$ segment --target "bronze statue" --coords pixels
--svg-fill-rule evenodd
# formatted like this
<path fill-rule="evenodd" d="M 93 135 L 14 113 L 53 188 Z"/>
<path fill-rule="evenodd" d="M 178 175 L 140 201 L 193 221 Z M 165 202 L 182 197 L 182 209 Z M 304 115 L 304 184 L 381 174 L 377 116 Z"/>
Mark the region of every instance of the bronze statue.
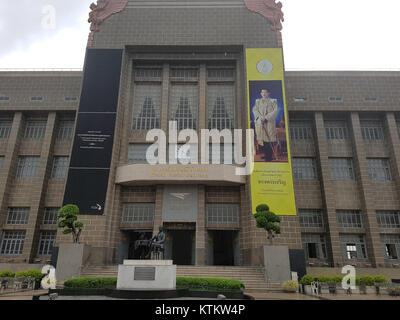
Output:
<path fill-rule="evenodd" d="M 135 250 L 141 250 L 139 255 L 140 259 L 147 259 L 151 258 L 155 260 L 164 260 L 164 245 L 166 237 L 165 233 L 163 231 L 163 227 L 160 226 L 158 234 L 153 236 L 150 240 L 144 240 L 144 233 L 142 233 L 137 241 L 135 241 Z M 152 255 L 153 252 L 153 257 Z"/>

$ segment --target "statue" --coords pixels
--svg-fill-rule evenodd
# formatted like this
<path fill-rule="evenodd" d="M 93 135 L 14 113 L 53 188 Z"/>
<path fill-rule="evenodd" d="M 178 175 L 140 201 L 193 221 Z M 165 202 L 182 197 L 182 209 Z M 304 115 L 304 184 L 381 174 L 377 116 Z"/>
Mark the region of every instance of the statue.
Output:
<path fill-rule="evenodd" d="M 88 42 L 88 46 L 91 46 L 94 38 L 94 33 L 100 31 L 100 26 L 102 22 L 110 16 L 114 14 L 118 13 L 125 9 L 125 8 L 129 0 L 98 0 L 96 5 L 94 2 L 90 6 L 91 12 L 89 13 L 89 17 L 88 22 L 91 23 L 90 27 L 90 31 Z"/>
<path fill-rule="evenodd" d="M 143 232 L 140 236 L 138 240 L 135 241 L 134 247 L 135 251 L 139 251 L 139 259 L 149 259 L 153 252 L 153 260 L 163 260 L 164 256 L 163 257 L 164 249 L 164 245 L 166 237 L 163 231 L 163 227 L 159 227 L 159 234 L 153 236 L 150 240 L 146 240 Z"/>
<path fill-rule="evenodd" d="M 282 47 L 282 36 L 281 38 L 282 23 L 280 23 L 284 21 L 284 15 L 282 11 L 282 2 L 275 3 L 276 0 L 244 0 L 246 7 L 251 11 L 258 13 L 265 17 L 269 22 L 271 26 L 271 31 L 276 31 L 277 35 L 278 45 Z"/>

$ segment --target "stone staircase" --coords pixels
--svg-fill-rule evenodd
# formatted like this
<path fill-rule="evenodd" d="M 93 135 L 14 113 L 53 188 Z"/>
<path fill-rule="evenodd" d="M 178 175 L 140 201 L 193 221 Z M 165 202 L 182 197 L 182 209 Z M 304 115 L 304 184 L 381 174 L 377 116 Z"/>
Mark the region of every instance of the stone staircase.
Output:
<path fill-rule="evenodd" d="M 282 292 L 281 283 L 269 283 L 265 282 L 263 271 L 262 267 L 252 266 L 187 266 L 179 265 L 177 268 L 177 277 L 206 277 L 229 278 L 242 281 L 246 287 L 245 292 L 249 293 L 254 292 Z M 83 269 L 81 276 L 84 277 L 116 277 L 118 272 L 118 265 L 111 265 L 109 266 L 90 266 Z"/>

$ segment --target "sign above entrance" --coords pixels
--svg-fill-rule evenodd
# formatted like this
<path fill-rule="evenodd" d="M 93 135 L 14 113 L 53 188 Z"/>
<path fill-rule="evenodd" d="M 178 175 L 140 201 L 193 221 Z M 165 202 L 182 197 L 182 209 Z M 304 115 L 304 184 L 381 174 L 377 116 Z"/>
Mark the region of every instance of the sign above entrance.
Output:
<path fill-rule="evenodd" d="M 186 185 L 182 186 L 178 185 L 165 185 L 164 187 L 162 215 L 162 220 L 165 222 L 197 222 L 198 204 L 198 190 L 197 185 Z"/>

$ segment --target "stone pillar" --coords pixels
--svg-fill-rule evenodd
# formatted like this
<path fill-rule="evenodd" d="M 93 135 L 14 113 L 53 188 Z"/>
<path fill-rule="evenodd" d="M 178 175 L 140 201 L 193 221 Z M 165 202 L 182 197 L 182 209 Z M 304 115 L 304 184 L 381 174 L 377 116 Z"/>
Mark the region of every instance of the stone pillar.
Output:
<path fill-rule="evenodd" d="M 334 266 L 339 264 L 343 260 L 342 255 L 340 242 L 337 222 L 335 200 L 334 193 L 334 189 L 331 182 L 328 153 L 327 140 L 323 115 L 321 112 L 316 112 L 314 116 L 315 120 L 317 144 L 317 148 L 319 155 L 320 170 L 319 171 L 319 177 L 321 181 L 321 185 L 323 201 L 325 208 L 325 214 L 324 219 L 327 224 L 327 230 L 328 234 L 327 241 L 331 243 L 327 248 L 331 257 L 332 262 Z"/>
<path fill-rule="evenodd" d="M 386 119 L 387 137 L 389 141 L 390 163 L 393 179 L 395 180 L 398 194 L 400 200 L 400 139 L 395 116 L 393 112 L 387 112 L 386 115 Z"/>
<path fill-rule="evenodd" d="M 206 226 L 206 214 L 205 201 L 206 203 L 205 196 L 205 185 L 198 185 L 198 213 L 196 225 L 196 239 L 195 244 L 196 248 L 195 253 L 196 254 L 195 261 L 195 265 L 206 265 L 206 243 L 207 239 L 206 234 L 207 233 Z"/>
<path fill-rule="evenodd" d="M 375 206 L 373 202 L 374 197 L 373 196 L 376 191 L 373 181 L 369 179 L 367 159 L 366 158 L 365 144 L 362 137 L 360 121 L 358 112 L 351 112 L 351 120 L 353 139 L 353 144 L 355 161 L 354 161 L 358 183 L 359 183 L 362 206 L 363 216 L 365 222 L 367 251 L 368 251 L 368 257 L 373 266 L 376 267 L 381 264 L 383 265 L 384 260 L 380 236 L 377 224 Z"/>
<path fill-rule="evenodd" d="M 162 185 L 157 185 L 156 188 L 156 193 L 155 208 L 154 219 L 153 230 L 153 234 L 157 234 L 159 231 L 159 227 L 163 225 L 162 216 L 162 204 L 163 198 L 164 186 Z"/>
<path fill-rule="evenodd" d="M 161 116 L 161 121 L 160 119 L 161 128 L 166 134 L 168 131 L 169 109 L 168 110 L 169 92 L 169 64 L 164 64 L 163 67 L 162 87 L 161 112 L 160 110 Z"/>

